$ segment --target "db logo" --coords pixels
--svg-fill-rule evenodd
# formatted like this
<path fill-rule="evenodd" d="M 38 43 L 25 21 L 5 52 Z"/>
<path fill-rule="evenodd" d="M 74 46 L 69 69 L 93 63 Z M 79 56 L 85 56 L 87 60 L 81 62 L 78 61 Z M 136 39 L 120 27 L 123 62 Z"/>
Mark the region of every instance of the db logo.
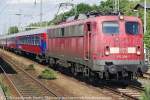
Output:
<path fill-rule="evenodd" d="M 127 48 L 120 48 L 120 53 L 127 53 Z"/>
<path fill-rule="evenodd" d="M 124 59 L 128 58 L 127 55 L 118 55 L 117 58 Z"/>

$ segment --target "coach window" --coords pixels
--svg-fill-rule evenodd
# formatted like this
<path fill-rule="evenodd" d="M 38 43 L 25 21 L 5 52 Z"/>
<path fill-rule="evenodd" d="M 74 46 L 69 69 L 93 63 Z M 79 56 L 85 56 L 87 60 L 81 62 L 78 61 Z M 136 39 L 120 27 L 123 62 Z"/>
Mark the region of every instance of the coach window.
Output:
<path fill-rule="evenodd" d="M 26 41 L 26 37 L 24 37 L 24 44 L 28 43 Z"/>
<path fill-rule="evenodd" d="M 78 36 L 78 26 L 76 25 L 73 27 L 75 28 L 74 32 L 75 36 Z"/>
<path fill-rule="evenodd" d="M 54 29 L 53 37 L 56 37 L 56 29 Z"/>
<path fill-rule="evenodd" d="M 31 45 L 33 45 L 33 36 L 31 36 Z"/>
<path fill-rule="evenodd" d="M 79 27 L 78 31 L 79 29 L 79 34 L 82 35 L 84 34 L 83 29 L 83 25 L 81 24 L 80 23 Z"/>
<path fill-rule="evenodd" d="M 70 33 L 71 29 L 71 26 L 66 27 L 68 28 L 68 32 L 67 32 L 66 36 L 70 36 L 71 32 Z"/>
<path fill-rule="evenodd" d="M 33 36 L 33 45 L 35 45 L 35 36 Z"/>
<path fill-rule="evenodd" d="M 23 40 L 21 40 L 23 45 L 24 43 L 24 38 L 20 38 Z"/>
<path fill-rule="evenodd" d="M 64 29 L 67 29 L 65 33 L 64 31 L 64 36 L 69 36 L 70 26 L 68 26 Z"/>
<path fill-rule="evenodd" d="M 25 44 L 25 38 L 23 38 L 23 44 Z"/>
<path fill-rule="evenodd" d="M 22 44 L 22 39 L 21 41 L 19 37 L 18 42 L 18 44 Z"/>
<path fill-rule="evenodd" d="M 39 37 L 37 35 L 36 41 L 36 45 L 37 45 L 41 44 L 39 42 Z"/>
<path fill-rule="evenodd" d="M 31 36 L 31 45 L 33 45 L 33 36 Z"/>
<path fill-rule="evenodd" d="M 27 42 L 28 46 L 30 43 L 30 38 L 31 37 L 27 36 Z"/>
<path fill-rule="evenodd" d="M 24 40 L 26 40 L 26 44 L 28 44 L 28 37 L 26 35 L 26 39 Z"/>
<path fill-rule="evenodd" d="M 38 45 L 40 45 L 40 39 L 37 35 L 36 37 L 35 44 Z"/>
<path fill-rule="evenodd" d="M 64 28 L 61 28 L 61 35 L 64 36 Z"/>
<path fill-rule="evenodd" d="M 54 37 L 57 37 L 57 29 L 55 29 L 54 32 Z"/>
<path fill-rule="evenodd" d="M 54 33 L 54 29 L 51 29 L 49 32 L 49 38 L 52 38 Z"/>
<path fill-rule="evenodd" d="M 57 27 L 56 32 L 56 36 L 59 37 L 59 29 Z"/>
<path fill-rule="evenodd" d="M 22 39 L 23 43 L 21 44 L 25 44 L 25 38 L 23 37 Z"/>
<path fill-rule="evenodd" d="M 19 44 L 23 44 L 23 39 L 19 37 L 19 38 L 18 41 L 19 39 Z"/>
<path fill-rule="evenodd" d="M 32 45 L 34 45 L 34 36 L 32 36 Z"/>
<path fill-rule="evenodd" d="M 69 34 L 70 36 L 74 36 L 74 26 L 71 26 L 70 29 L 70 33 Z"/>
<path fill-rule="evenodd" d="M 70 26 L 65 27 L 67 28 L 67 31 L 65 32 L 65 36 L 69 36 L 70 34 Z"/>
<path fill-rule="evenodd" d="M 30 38 L 26 37 L 26 44 L 29 44 L 29 39 Z"/>
<path fill-rule="evenodd" d="M 35 45 L 37 45 L 37 36 L 35 36 L 34 38 L 35 42 L 34 40 Z"/>
<path fill-rule="evenodd" d="M 118 34 L 119 32 L 119 26 L 118 22 L 114 21 L 106 21 L 108 22 L 103 22 L 103 26 L 102 27 L 103 33 L 112 34 Z"/>
<path fill-rule="evenodd" d="M 55 37 L 56 31 L 56 29 L 53 29 L 52 37 Z"/>
<path fill-rule="evenodd" d="M 27 40 L 25 36 L 24 38 L 24 44 L 28 43 L 27 42 Z"/>
<path fill-rule="evenodd" d="M 60 28 L 57 28 L 57 33 L 58 31 L 57 36 L 60 37 L 61 36 L 61 32 Z"/>
<path fill-rule="evenodd" d="M 20 40 L 22 45 L 23 43 L 24 45 L 24 38 L 21 37 Z"/>
<path fill-rule="evenodd" d="M 32 39 L 29 35 L 28 39 L 29 37 L 29 45 L 31 45 L 32 41 Z"/>
<path fill-rule="evenodd" d="M 62 35 L 61 28 L 59 28 L 59 37 L 63 36 Z"/>
<path fill-rule="evenodd" d="M 54 31 L 54 37 L 57 37 L 57 27 Z"/>

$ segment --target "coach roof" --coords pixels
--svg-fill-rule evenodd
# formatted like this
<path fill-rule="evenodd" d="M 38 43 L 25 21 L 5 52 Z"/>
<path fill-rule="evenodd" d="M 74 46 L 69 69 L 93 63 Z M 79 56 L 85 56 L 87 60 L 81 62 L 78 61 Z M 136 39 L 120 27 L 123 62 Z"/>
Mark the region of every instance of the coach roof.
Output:
<path fill-rule="evenodd" d="M 16 33 L 9 35 L 4 35 L 0 37 L 0 39 L 11 38 L 21 36 L 30 35 L 34 34 L 38 34 L 42 33 L 47 32 L 47 28 L 43 28 L 41 29 L 36 29 L 28 31 L 27 31 Z"/>

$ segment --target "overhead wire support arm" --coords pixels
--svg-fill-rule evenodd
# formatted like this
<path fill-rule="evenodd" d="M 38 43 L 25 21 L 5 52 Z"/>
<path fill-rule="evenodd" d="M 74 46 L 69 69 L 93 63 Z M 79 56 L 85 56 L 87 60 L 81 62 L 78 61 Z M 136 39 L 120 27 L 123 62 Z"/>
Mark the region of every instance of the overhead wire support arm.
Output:
<path fill-rule="evenodd" d="M 69 6 L 73 8 L 75 13 L 73 14 L 76 15 L 77 14 L 76 5 L 72 3 L 68 2 L 64 3 L 60 3 L 59 6 L 58 10 L 55 16 L 57 17 L 60 11 L 61 10 L 63 10 L 61 8 L 65 7 L 69 7 Z M 64 10 L 63 13 L 65 12 Z"/>

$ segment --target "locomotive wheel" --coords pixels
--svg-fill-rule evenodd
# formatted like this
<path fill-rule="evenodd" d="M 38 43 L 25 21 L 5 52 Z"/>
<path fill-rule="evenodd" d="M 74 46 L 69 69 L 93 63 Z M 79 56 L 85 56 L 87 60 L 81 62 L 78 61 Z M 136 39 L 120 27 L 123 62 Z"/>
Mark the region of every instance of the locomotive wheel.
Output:
<path fill-rule="evenodd" d="M 90 70 L 89 75 L 89 82 L 92 83 L 94 82 L 95 84 L 96 78 L 96 77 L 94 73 Z"/>
<path fill-rule="evenodd" d="M 74 75 L 72 76 L 77 76 L 77 73 L 75 67 L 71 67 L 71 69 L 70 69 L 72 74 Z"/>
<path fill-rule="evenodd" d="M 56 63 L 55 63 L 54 59 L 50 58 L 52 59 L 49 59 L 49 63 L 50 67 L 54 67 Z"/>
<path fill-rule="evenodd" d="M 110 79 L 109 74 L 107 71 L 104 75 L 106 76 L 104 76 L 106 80 L 109 79 Z"/>

